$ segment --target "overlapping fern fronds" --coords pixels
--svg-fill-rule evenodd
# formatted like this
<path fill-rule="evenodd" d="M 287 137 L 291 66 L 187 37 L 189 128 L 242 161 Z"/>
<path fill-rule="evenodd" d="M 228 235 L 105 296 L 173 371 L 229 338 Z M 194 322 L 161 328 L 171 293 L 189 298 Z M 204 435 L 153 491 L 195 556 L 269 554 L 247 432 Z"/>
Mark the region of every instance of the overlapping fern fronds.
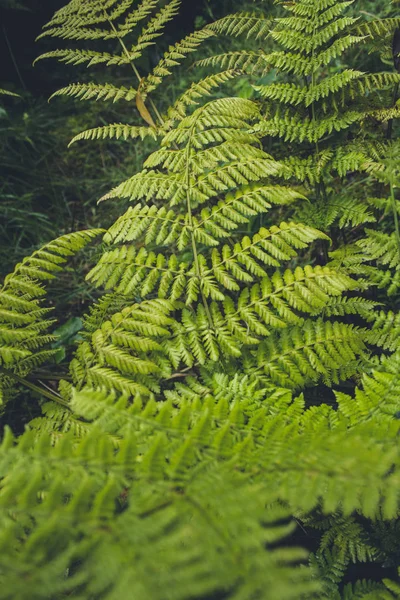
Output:
<path fill-rule="evenodd" d="M 360 583 L 342 588 L 343 575 L 350 564 L 370 560 L 382 565 L 389 553 L 372 539 L 381 526 L 395 529 L 399 506 L 398 314 L 375 310 L 380 303 L 361 297 L 380 262 L 382 273 L 398 267 L 396 249 L 389 235 L 372 232 L 319 264 L 320 249 L 331 241 L 314 223 L 355 227 L 376 222 L 376 208 L 397 215 L 396 179 L 387 179 L 386 144 L 345 139 L 368 121 L 360 97 L 375 85 L 383 90 L 397 83 L 397 74 L 367 74 L 356 68 L 321 76 L 335 58 L 365 38 L 356 19 L 343 15 L 350 2 L 298 0 L 285 6 L 292 13 L 271 26 L 270 19 L 246 13 L 230 17 L 171 46 L 151 74 L 142 81 L 135 62 L 157 38 L 178 9 L 180 1 L 73 0 L 56 14 L 43 34 L 77 42 L 118 42 L 120 54 L 87 49 L 62 50 L 46 54 L 73 63 L 132 65 L 140 83 L 137 87 L 74 83 L 56 94 L 83 98 L 133 101 L 146 125 L 113 124 L 83 132 L 73 140 L 119 137 L 132 140 L 150 135 L 161 140 L 140 171 L 108 193 L 102 200 L 129 199 L 132 205 L 105 233 L 101 257 L 87 277 L 102 295 L 89 310 L 70 369 L 52 399 L 17 441 L 7 429 L 0 450 L 0 597 L 40 600 L 50 597 L 125 598 L 185 600 L 218 597 L 240 600 L 273 599 L 396 597 L 396 582 Z M 17 267 L 0 294 L 4 340 L 10 342 L 3 359 L 14 375 L 24 377 L 41 359 L 50 321 L 40 302 L 44 285 L 69 255 L 101 232 L 97 230 L 60 238 Z M 172 68 L 216 31 L 260 40 L 275 39 L 285 50 L 221 57 L 225 70 L 190 86 L 162 117 L 148 98 Z M 265 72 L 273 66 L 304 78 L 301 84 L 285 81 L 257 86 L 262 102 L 226 97 L 204 103 L 202 99 L 244 70 Z M 391 188 L 390 200 L 371 198 L 362 205 L 350 190 L 340 196 L 334 173 L 341 177 L 360 170 Z M 308 551 L 299 549 L 290 537 L 296 522 L 312 534 L 318 551 L 306 567 Z M 264 136 L 287 141 L 278 161 L 262 147 Z M 288 186 L 296 179 L 315 187 L 315 195 L 308 204 L 303 189 Z M 313 404 L 310 389 L 321 383 L 322 401 Z M 370 356 L 370 347 L 394 353 L 386 359 Z M 350 325 L 346 316 L 357 316 L 361 324 Z M 307 205 L 315 212 L 308 218 Z"/>
<path fill-rule="evenodd" d="M 255 103 L 241 99 L 222 99 L 207 103 L 182 120 L 162 141 L 161 148 L 147 159 L 144 170 L 116 188 L 106 198 L 128 197 L 135 205 L 109 229 L 104 241 L 111 246 L 88 275 L 90 281 L 114 293 L 142 299 L 157 297 L 172 303 L 177 311 L 167 327 L 169 339 L 163 351 L 171 369 L 178 369 L 181 362 L 187 368 L 226 357 L 239 358 L 246 347 L 257 345 L 262 338 L 289 326 L 302 324 L 305 315 L 316 314 L 329 304 L 331 299 L 354 287 L 352 280 L 329 267 L 284 268 L 289 262 L 316 240 L 327 237 L 302 223 L 282 223 L 269 229 L 261 227 L 252 238 L 239 232 L 253 217 L 267 213 L 272 204 L 287 204 L 303 198 L 296 191 L 273 184 L 272 178 L 282 172 L 282 166 L 260 149 L 257 135 L 248 130 L 259 114 Z M 340 365 L 348 364 L 348 374 L 356 354 L 363 352 L 362 335 L 349 333 L 353 350 L 349 355 L 344 337 L 341 351 L 335 351 L 337 360 L 332 362 L 333 352 L 323 345 L 328 343 L 323 325 L 315 342 L 321 363 L 318 372 L 329 378 Z M 302 359 L 314 366 L 314 349 Z M 288 339 L 297 334 L 291 328 Z M 272 381 L 280 382 L 276 372 Z"/>
<path fill-rule="evenodd" d="M 138 399 L 132 404 L 127 397 L 87 388 L 73 394 L 71 405 L 75 418 L 92 425 L 80 443 L 69 434 L 52 447 L 46 433 L 27 432 L 16 444 L 9 433 L 0 449 L 0 466 L 10 474 L 1 486 L 0 508 L 4 513 L 0 534 L 2 546 L 8 548 L 10 538 L 18 537 L 18 544 L 0 558 L 0 579 L 8 596 L 24 595 L 21 580 L 30 577 L 30 598 L 43 598 L 51 584 L 53 594 L 69 593 L 100 594 L 107 598 L 138 588 L 143 597 L 164 598 L 166 585 L 173 586 L 173 598 L 187 599 L 224 590 L 232 597 L 305 597 L 321 597 L 321 583 L 314 572 L 300 565 L 307 553 L 294 547 L 281 547 L 281 543 L 294 527 L 288 520 L 292 512 L 299 514 L 321 505 L 327 515 L 342 509 L 345 515 L 332 521 L 323 538 L 323 549 L 337 544 L 344 562 L 356 547 L 355 560 L 363 560 L 360 533 L 350 515 L 355 510 L 368 517 L 375 515 L 382 505 L 386 519 L 394 516 L 398 508 L 398 454 L 395 443 L 399 425 L 390 428 L 379 422 L 355 422 L 325 405 L 305 410 L 302 398 L 284 400 L 279 411 L 276 397 L 268 404 L 268 395 L 249 393 L 238 401 L 229 402 L 224 393 L 202 399 L 194 392 L 191 398 L 181 398 L 178 407 L 173 401 L 141 403 Z M 152 566 L 166 566 L 155 578 L 152 573 Z M 27 523 L 24 536 L 17 536 L 22 523 Z M 7 514 L 9 499 L 13 499 L 13 514 Z M 346 543 L 339 545 L 341 531 Z M 69 498 L 62 506 L 59 497 Z"/>
<path fill-rule="evenodd" d="M 272 145 L 288 168 L 286 175 L 306 183 L 311 189 L 312 203 L 301 208 L 298 218 L 329 233 L 331 225 L 339 222 L 341 226 L 359 226 L 370 221 L 366 208 L 358 198 L 340 197 L 330 189 L 333 176 L 345 177 L 349 172 L 373 173 L 381 168 L 376 155 L 383 153 L 375 139 L 365 143 L 369 123 L 375 130 L 377 121 L 386 122 L 398 114 L 393 106 L 393 89 L 400 83 L 400 74 L 392 71 L 364 72 L 361 64 L 352 68 L 331 68 L 351 48 L 372 42 L 372 38 L 381 35 L 392 36 L 397 21 L 390 19 L 362 23 L 360 18 L 345 15 L 352 2 L 298 0 L 292 3 L 282 3 L 287 16 L 275 18 L 268 29 L 263 28 L 265 18 L 258 15 L 247 16 L 242 13 L 225 17 L 210 26 L 216 33 L 232 37 L 247 33 L 245 23 L 249 24 L 249 36 L 254 38 L 259 30 L 272 51 L 237 51 L 203 60 L 200 64 L 239 70 L 247 74 L 264 103 L 263 115 L 255 129 L 264 137 L 285 143 Z M 256 84 L 257 78 L 265 75 L 274 69 L 278 71 L 277 77 L 268 83 Z M 356 142 L 359 130 L 363 131 L 361 143 Z M 315 218 L 322 212 L 325 219 Z M 290 149 L 288 160 L 287 144 Z M 279 153 L 285 148 L 284 155 Z"/>
<path fill-rule="evenodd" d="M 209 28 L 194 32 L 175 44 L 169 47 L 152 71 L 145 76 L 138 71 L 137 62 L 148 48 L 153 45 L 162 34 L 167 24 L 177 15 L 182 0 L 170 0 L 165 3 L 155 0 L 144 0 L 138 5 L 132 0 L 122 2 L 106 0 L 90 0 L 83 6 L 81 2 L 73 0 L 56 12 L 45 28 L 39 39 L 46 36 L 66 40 L 70 40 L 85 44 L 83 47 L 74 47 L 47 52 L 39 56 L 37 60 L 53 58 L 65 63 L 75 65 L 85 64 L 89 67 L 100 65 L 108 67 L 129 66 L 132 70 L 136 86 L 116 86 L 111 84 L 85 83 L 73 83 L 55 92 L 53 96 L 71 96 L 81 100 L 111 100 L 115 102 L 122 99 L 128 102 L 134 102 L 140 118 L 140 124 L 112 124 L 87 130 L 74 137 L 73 142 L 82 139 L 150 137 L 156 137 L 158 128 L 165 129 L 167 124 L 152 100 L 148 95 L 159 87 L 165 78 L 205 41 L 214 34 Z M 111 40 L 117 42 L 120 51 L 106 51 L 92 50 L 89 44 L 102 42 L 107 49 Z M 207 93 L 207 87 L 200 88 L 203 94 Z"/>

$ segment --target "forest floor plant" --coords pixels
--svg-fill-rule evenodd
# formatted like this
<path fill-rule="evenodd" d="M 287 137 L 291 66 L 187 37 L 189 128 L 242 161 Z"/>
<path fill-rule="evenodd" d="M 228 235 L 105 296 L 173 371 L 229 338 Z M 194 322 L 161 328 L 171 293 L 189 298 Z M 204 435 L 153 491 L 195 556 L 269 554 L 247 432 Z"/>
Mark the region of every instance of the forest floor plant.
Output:
<path fill-rule="evenodd" d="M 364 43 L 369 31 L 390 37 L 398 20 L 368 25 L 341 14 L 352 2 L 297 0 L 286 5 L 293 15 L 275 21 L 248 14 L 235 15 L 198 31 L 167 49 L 159 64 L 143 78 L 139 59 L 178 11 L 180 1 L 73 0 L 54 15 L 42 34 L 72 41 L 72 47 L 45 53 L 65 62 L 130 68 L 138 82 L 131 87 L 92 83 L 72 84 L 57 93 L 87 98 L 126 99 L 135 109 L 138 122 L 107 124 L 81 132 L 73 141 L 115 137 L 154 139 L 158 148 L 148 156 L 141 170 L 106 194 L 101 200 L 127 199 L 132 205 L 106 232 L 96 229 L 64 235 L 21 262 L 0 289 L 0 377 L 5 421 L 9 404 L 25 389 L 42 398 L 42 415 L 32 420 L 24 433 L 15 436 L 7 426 L 0 447 L 0 599 L 51 598 L 170 600 L 394 599 L 400 597 L 398 535 L 400 478 L 399 321 L 396 311 L 365 297 L 380 273 L 397 267 L 398 263 L 366 250 L 372 235 L 362 227 L 377 217 L 363 207 L 359 176 L 369 178 L 365 190 L 385 191 L 367 204 L 385 212 L 389 206 L 397 224 L 395 142 L 377 140 L 369 120 L 396 116 L 396 107 L 387 105 L 387 90 L 398 82 L 397 73 L 368 75 L 330 62 L 354 43 Z M 45 301 L 48 283 L 63 270 L 66 260 L 102 234 L 99 256 L 86 278 L 101 296 L 88 312 L 68 375 L 56 371 L 54 325 Z M 151 95 L 176 65 L 219 31 L 271 38 L 286 47 L 267 56 L 243 53 L 208 61 L 229 67 L 194 84 L 161 113 Z M 263 100 L 208 96 L 225 82 L 274 61 L 287 77 L 294 72 L 302 83 L 280 82 L 256 87 Z M 369 90 L 376 106 L 368 112 L 362 98 Z M 46 384 L 37 373 L 44 363 L 52 375 Z M 89 43 L 110 42 L 107 51 L 93 50 Z M 332 260 L 324 249 L 332 240 L 337 251 Z M 325 395 L 324 401 L 313 401 L 313 389 Z M 369 563 L 370 579 L 365 578 L 361 563 Z M 372 264 L 366 266 L 354 244 Z"/>

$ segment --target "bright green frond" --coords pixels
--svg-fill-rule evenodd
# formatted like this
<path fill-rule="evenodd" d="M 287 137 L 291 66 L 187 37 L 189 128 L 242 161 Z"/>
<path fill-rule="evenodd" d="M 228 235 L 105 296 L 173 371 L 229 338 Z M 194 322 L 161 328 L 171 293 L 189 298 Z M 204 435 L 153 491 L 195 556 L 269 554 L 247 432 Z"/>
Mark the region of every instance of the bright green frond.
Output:
<path fill-rule="evenodd" d="M 75 83 L 56 91 L 50 98 L 51 99 L 55 97 L 64 95 L 74 97 L 80 100 L 113 100 L 114 103 L 122 99 L 130 101 L 136 98 L 137 90 L 133 88 L 117 87 L 110 84 L 99 85 L 94 83 L 83 84 Z"/>
<path fill-rule="evenodd" d="M 349 83 L 362 77 L 363 73 L 359 71 L 349 70 L 344 71 L 327 78 L 318 85 L 310 87 L 303 87 L 292 84 L 275 84 L 264 86 L 255 86 L 255 88 L 260 94 L 264 98 L 286 104 L 291 104 L 295 106 L 299 104 L 303 104 L 307 107 L 313 103 L 332 94 L 336 93 L 346 87 Z"/>
<path fill-rule="evenodd" d="M 350 110 L 339 115 L 335 115 L 322 118 L 316 121 L 308 117 L 302 118 L 301 116 L 293 115 L 287 110 L 281 114 L 278 112 L 270 119 L 264 120 L 256 127 L 256 131 L 263 135 L 268 135 L 276 137 L 280 137 L 285 141 L 297 141 L 302 142 L 305 140 L 312 142 L 316 142 L 327 135 L 347 129 L 353 124 L 364 118 L 364 113 Z"/>
<path fill-rule="evenodd" d="M 4 95 L 16 97 L 20 97 L 19 94 L 15 93 L 5 89 L 0 89 L 0 95 Z"/>
<path fill-rule="evenodd" d="M 271 380 L 281 386 L 291 388 L 304 387 L 308 383 L 315 382 L 321 379 L 328 384 L 332 382 L 338 383 L 348 378 L 358 370 L 357 358 L 365 351 L 364 332 L 353 326 L 335 322 L 313 321 L 307 320 L 300 326 L 295 326 L 284 331 L 278 336 L 272 336 L 260 345 L 257 355 L 258 368 L 264 372 Z"/>
<path fill-rule="evenodd" d="M 112 139 L 122 139 L 126 140 L 140 138 L 142 140 L 149 136 L 157 140 L 157 134 L 153 127 L 139 126 L 135 126 L 127 124 L 117 123 L 86 130 L 78 134 L 70 141 L 69 146 L 78 141 L 83 140 Z"/>
<path fill-rule="evenodd" d="M 104 231 L 102 230 L 88 230 L 65 235 L 51 242 L 39 249 L 16 266 L 14 272 L 7 276 L 0 291 L 0 366 L 5 367 L 7 372 L 1 374 L 0 388 L 4 382 L 6 388 L 10 387 L 8 379 L 13 379 L 13 373 L 24 376 L 51 358 L 56 352 L 48 347 L 55 338 L 48 333 L 55 320 L 48 317 L 51 309 L 42 307 L 42 302 L 46 292 L 46 285 L 62 271 L 66 261 Z"/>
<path fill-rule="evenodd" d="M 143 83 L 143 88 L 146 93 L 151 92 L 158 87 L 165 77 L 171 74 L 173 68 L 180 65 L 185 58 L 190 54 L 196 51 L 200 45 L 214 35 L 210 28 L 205 28 L 188 35 L 182 40 L 169 48 L 164 54 L 162 58 L 149 75 L 145 79 Z M 196 85 L 201 89 L 202 83 Z"/>
<path fill-rule="evenodd" d="M 36 62 L 43 59 L 54 58 L 61 62 L 68 64 L 77 65 L 87 63 L 87 67 L 101 64 L 105 64 L 106 66 L 115 65 L 121 65 L 129 63 L 129 61 L 125 55 L 112 54 L 105 52 L 101 52 L 89 50 L 59 49 L 61 50 L 50 51 L 39 56 L 35 61 Z"/>
<path fill-rule="evenodd" d="M 272 22 L 272 19 L 261 14 L 245 12 L 240 12 L 235 14 L 229 15 L 211 24 L 209 28 L 218 33 L 234 37 L 238 37 L 244 34 L 246 34 L 247 39 L 253 39 L 257 40 L 264 39 L 269 35 Z"/>

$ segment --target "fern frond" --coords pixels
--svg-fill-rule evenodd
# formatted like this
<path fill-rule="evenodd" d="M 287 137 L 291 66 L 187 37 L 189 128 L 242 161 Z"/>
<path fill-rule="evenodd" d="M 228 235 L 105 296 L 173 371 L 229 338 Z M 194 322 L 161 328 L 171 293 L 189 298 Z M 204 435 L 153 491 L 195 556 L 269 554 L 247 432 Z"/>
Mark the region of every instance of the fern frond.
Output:
<path fill-rule="evenodd" d="M 46 402 L 42 407 L 43 416 L 30 420 L 29 427 L 37 432 L 48 433 L 55 444 L 65 433 L 70 432 L 77 438 L 82 438 L 90 433 L 91 428 L 91 424 L 85 422 L 73 415 L 71 410 L 54 402 Z"/>
<path fill-rule="evenodd" d="M 309 382 L 316 382 L 319 378 L 328 383 L 333 382 L 337 383 L 342 379 L 346 379 L 356 371 L 357 367 L 356 361 L 358 356 L 364 352 L 365 346 L 362 330 L 355 327 L 337 322 L 312 321 L 308 320 L 301 327 L 297 326 L 283 331 L 278 338 L 274 336 L 261 344 L 257 353 L 257 364 L 272 381 L 284 387 L 294 388 L 303 387 Z"/>
<path fill-rule="evenodd" d="M 106 101 L 112 99 L 114 103 L 122 99 L 129 101 L 136 99 L 137 90 L 133 88 L 117 87 L 110 84 L 99 85 L 94 83 L 80 84 L 82 83 L 74 83 L 53 93 L 49 100 L 57 96 L 68 96 L 76 98 L 80 100 L 89 100 L 93 99 L 97 101 L 100 100 Z"/>
<path fill-rule="evenodd" d="M 151 391 L 158 391 L 157 380 L 160 376 L 167 377 L 169 372 L 166 363 L 158 360 L 158 355 L 163 355 L 162 340 L 169 335 L 168 327 L 173 322 L 169 315 L 173 308 L 171 303 L 158 299 L 129 306 L 102 323 L 101 328 L 93 332 L 80 346 L 71 364 L 71 375 L 75 386 L 79 388 L 85 385 L 119 391 L 134 397 L 151 395 Z M 150 359 L 149 354 L 155 355 Z"/>
<path fill-rule="evenodd" d="M 317 202 L 311 206 L 305 203 L 296 211 L 296 217 L 302 221 L 310 223 L 311 226 L 327 231 L 333 223 L 338 222 L 339 226 L 343 228 L 349 226 L 354 227 L 369 223 L 374 223 L 376 219 L 369 205 L 360 203 L 357 198 L 344 196 L 339 197 L 333 196 L 322 202 Z M 310 173 L 307 174 L 312 182 Z M 314 181 L 319 180 L 315 177 Z"/>
<path fill-rule="evenodd" d="M 267 266 L 280 267 L 283 261 L 288 261 L 296 255 L 298 250 L 305 247 L 318 238 L 328 239 L 325 235 L 302 224 L 282 222 L 279 226 L 274 226 L 269 229 L 261 228 L 252 239 L 246 236 L 231 249 L 228 245 L 223 246 L 221 251 L 214 249 L 211 256 L 214 273 L 218 279 L 229 278 L 237 274 L 239 280 L 252 281 L 252 275 L 263 278 L 266 274 L 258 262 Z"/>
<path fill-rule="evenodd" d="M 287 73 L 291 73 L 301 76 L 308 76 L 319 67 L 323 67 L 327 65 L 344 52 L 353 46 L 363 41 L 365 37 L 350 35 L 345 35 L 333 40 L 331 45 L 327 48 L 318 52 L 315 52 L 313 56 L 308 55 L 306 56 L 299 54 L 283 51 L 276 51 L 268 54 L 262 53 L 261 56 L 265 64 Z"/>
<path fill-rule="evenodd" d="M 259 134 L 280 137 L 285 141 L 297 141 L 302 142 L 305 140 L 312 142 L 318 141 L 327 135 L 347 129 L 353 124 L 364 118 L 363 112 L 349 110 L 339 115 L 328 116 L 315 121 L 308 118 L 303 118 L 285 111 L 281 116 L 278 112 L 270 119 L 261 121 L 255 129 Z"/>
<path fill-rule="evenodd" d="M 5 89 L 0 88 L 0 95 L 4 95 L 16 97 L 20 97 L 20 95 L 18 94 Z"/>
<path fill-rule="evenodd" d="M 294 84 L 275 84 L 263 86 L 254 86 L 263 98 L 267 98 L 271 100 L 276 100 L 281 103 L 294 105 L 303 104 L 307 107 L 317 101 L 341 90 L 346 87 L 349 83 L 359 79 L 364 75 L 361 71 L 347 70 L 342 71 L 342 72 L 327 78 L 319 84 L 310 88 L 297 86 Z M 367 82 L 365 82 L 364 91 L 366 90 Z"/>
<path fill-rule="evenodd" d="M 286 8 L 296 16 L 276 19 L 279 25 L 285 27 L 290 27 L 297 31 L 304 31 L 305 33 L 312 34 L 316 28 L 316 24 L 309 17 L 319 13 L 317 23 L 318 28 L 333 20 L 344 12 L 347 8 L 353 4 L 354 0 L 331 3 L 320 4 L 317 2 L 313 2 L 311 12 L 310 9 L 310 3 L 307 7 L 307 3 L 298 3 L 297 6 L 291 7 L 289 4 Z"/>
<path fill-rule="evenodd" d="M 345 416 L 348 421 L 350 427 L 355 427 L 357 424 L 372 420 L 376 420 L 385 421 L 389 423 L 393 421 L 393 417 L 398 414 L 400 409 L 399 394 L 400 385 L 399 374 L 400 354 L 397 352 L 391 356 L 384 359 L 381 365 L 373 370 L 371 374 L 364 374 L 361 381 L 361 385 L 356 390 L 354 398 L 342 393 L 335 393 L 339 407 L 339 412 Z"/>
<path fill-rule="evenodd" d="M 253 39 L 257 40 L 264 39 L 269 36 L 272 19 L 261 14 L 246 12 L 240 12 L 235 14 L 229 15 L 207 26 L 213 31 L 219 34 L 223 34 L 232 37 L 238 37 L 244 34 L 246 34 L 247 39 Z"/>
<path fill-rule="evenodd" d="M 12 596 L 23 595 L 22 578 L 31 576 L 30 595 L 35 598 L 45 595 L 47 587 L 43 582 L 51 576 L 55 578 L 54 593 L 75 593 L 78 582 L 82 593 L 88 596 L 109 594 L 111 589 L 124 598 L 129 593 L 162 599 L 166 588 L 174 589 L 174 594 L 183 600 L 200 595 L 214 594 L 220 589 L 231 589 L 245 597 L 267 593 L 299 600 L 304 591 L 310 598 L 319 587 L 312 579 L 308 569 L 297 566 L 306 556 L 305 551 L 295 548 L 286 549 L 279 543 L 293 531 L 295 525 L 282 523 L 289 513 L 277 503 L 269 503 L 267 489 L 248 482 L 240 475 L 228 476 L 228 468 L 214 464 L 190 483 L 185 479 L 188 468 L 193 462 L 191 450 L 205 428 L 199 419 L 191 434 L 167 449 L 168 438 L 163 429 L 149 439 L 144 449 L 139 449 L 140 432 L 135 430 L 114 449 L 109 438 L 97 429 L 76 444 L 70 435 L 54 447 L 48 445 L 46 436 L 42 434 L 35 446 L 29 431 L 17 445 L 8 436 L 0 453 L 2 469 L 7 465 L 11 472 L 25 462 L 30 478 L 8 477 L 2 489 L 2 508 L 4 512 L 10 498 L 14 498 L 14 517 L 5 513 L 0 534 L 2 543 L 14 536 L 24 521 L 30 523 L 14 552 L 3 556 L 1 568 L 10 573 L 10 562 L 18 554 L 18 564 L 7 579 L 6 588 Z M 155 578 L 151 572 L 161 558 L 168 568 Z M 89 398 L 88 393 L 78 396 L 74 405 L 83 411 Z M 142 491 L 131 496 L 132 484 L 129 477 L 133 471 Z M 53 540 L 51 554 L 39 552 L 44 538 Z M 93 392 L 92 406 L 106 404 L 99 392 Z M 66 496 L 68 501 L 56 518 L 53 508 Z M 81 558 L 73 575 L 64 576 L 72 566 L 77 553 Z M 252 572 L 251 579 L 233 568 L 239 558 L 245 573 Z M 168 475 L 164 477 L 166 458 L 171 462 Z M 61 526 L 63 531 L 63 544 L 56 541 Z M 33 550 L 36 557 L 33 567 L 28 555 Z M 186 494 L 176 494 L 177 482 Z M 218 490 L 218 500 L 209 492 Z M 42 578 L 33 577 L 39 568 Z M 212 576 L 216 567 L 217 577 Z"/>
<path fill-rule="evenodd" d="M 365 74 L 358 80 L 351 83 L 350 90 L 350 96 L 354 98 L 357 94 L 364 95 L 380 89 L 388 88 L 392 89 L 396 84 L 400 83 L 400 73 L 384 72 L 380 72 L 378 73 L 369 73 Z M 372 111 L 371 115 L 375 115 L 377 111 Z"/>
<path fill-rule="evenodd" d="M 355 23 L 356 19 L 349 17 L 343 17 L 334 20 L 320 29 L 311 36 L 303 31 L 297 31 L 294 29 L 274 29 L 270 34 L 273 39 L 289 50 L 294 50 L 301 53 L 311 53 L 321 48 L 334 36 L 347 29 Z M 308 19 L 304 19 L 304 25 L 307 26 L 309 22 Z"/>
<path fill-rule="evenodd" d="M 46 286 L 50 280 L 54 279 L 62 269 L 68 258 L 74 255 L 104 231 L 99 229 L 83 231 L 65 235 L 51 242 L 39 249 L 16 266 L 14 272 L 7 276 L 0 291 L 0 365 L 7 368 L 9 373 L 0 375 L 1 379 L 0 384 L 5 382 L 5 389 L 10 387 L 8 380 L 14 373 L 24 376 L 48 360 L 55 354 L 55 350 L 46 349 L 55 338 L 47 332 L 55 321 L 48 316 L 51 309 L 40 307 L 46 292 Z"/>
<path fill-rule="evenodd" d="M 320 12 L 331 9 L 338 3 L 342 11 L 344 2 L 334 2 L 334 0 L 312 0 L 312 2 L 306 0 L 292 5 L 288 4 L 285 8 L 290 11 L 294 13 L 296 16 L 308 18 L 314 16 L 316 12 L 320 13 Z M 346 2 L 346 7 L 348 4 Z"/>
<path fill-rule="evenodd" d="M 374 301 L 366 299 L 362 297 L 332 297 L 326 304 L 322 310 L 318 308 L 315 312 L 315 316 L 320 315 L 325 317 L 352 315 L 359 315 L 366 321 L 374 321 L 374 328 L 375 326 L 375 320 L 377 317 L 375 310 L 380 304 Z M 371 341 L 372 332 L 368 334 L 368 341 Z"/>
<path fill-rule="evenodd" d="M 243 73 L 243 72 L 251 74 L 257 73 L 264 74 L 270 69 L 269 63 L 264 54 L 256 51 L 242 50 L 244 51 L 234 51 L 212 56 L 198 61 L 195 64 L 200 67 L 218 67 L 222 69 L 239 71 L 239 73 Z"/>
<path fill-rule="evenodd" d="M 390 352 L 394 352 L 400 349 L 400 314 L 392 311 L 387 312 L 382 311 L 374 315 L 374 322 L 368 337 L 369 341 L 385 350 L 389 350 Z"/>
<path fill-rule="evenodd" d="M 375 19 L 356 24 L 358 25 L 355 28 L 357 35 L 367 36 L 373 39 L 377 38 L 388 37 L 392 37 L 394 30 L 400 27 L 400 17 L 391 17 L 393 18 Z"/>
<path fill-rule="evenodd" d="M 102 64 L 107 66 L 129 64 L 129 59 L 123 54 L 112 54 L 105 52 L 101 52 L 89 50 L 71 49 L 61 49 L 44 53 L 35 59 L 34 64 L 40 60 L 52 58 L 56 59 L 60 62 L 68 64 L 77 65 L 87 63 L 87 67 Z"/>
<path fill-rule="evenodd" d="M 135 126 L 127 124 L 117 123 L 115 124 L 111 124 L 104 126 L 86 130 L 78 134 L 69 142 L 69 146 L 78 141 L 83 140 L 112 139 L 122 139 L 126 140 L 139 138 L 143 140 L 147 137 L 152 137 L 153 139 L 157 139 L 157 133 L 153 127 L 141 126 Z"/>
<path fill-rule="evenodd" d="M 168 110 L 168 117 L 171 119 L 183 119 L 187 114 L 188 107 L 195 105 L 197 105 L 199 100 L 210 95 L 213 89 L 218 87 L 238 76 L 239 72 L 233 69 L 229 69 L 225 71 L 205 77 L 201 81 L 192 83 L 190 87 L 180 96 Z"/>
<path fill-rule="evenodd" d="M 165 77 L 171 74 L 171 69 L 180 65 L 183 60 L 190 54 L 196 51 L 200 45 L 214 35 L 210 28 L 205 28 L 188 35 L 184 39 L 172 46 L 166 51 L 161 59 L 150 74 L 143 81 L 142 86 L 145 93 L 151 92 L 159 86 Z M 203 85 L 200 82 L 198 86 Z"/>
<path fill-rule="evenodd" d="M 154 40 L 161 35 L 166 24 L 170 21 L 178 14 L 178 10 L 182 0 L 169 0 L 166 5 L 161 8 L 159 12 L 155 15 L 143 29 L 136 44 L 131 48 L 130 55 L 138 53 L 141 55 L 143 49 L 154 43 L 153 40 Z"/>
<path fill-rule="evenodd" d="M 377 231 L 370 229 L 365 229 L 366 237 L 358 241 L 357 244 L 368 258 L 368 260 L 379 260 L 380 264 L 387 265 L 389 268 L 398 267 L 400 262 L 400 257 L 396 232 L 389 235 L 383 232 Z"/>
<path fill-rule="evenodd" d="M 198 260 L 204 280 L 198 286 L 196 282 L 197 274 L 188 263 L 180 262 L 177 256 L 171 255 L 169 259 L 162 255 L 142 249 L 138 251 L 132 246 L 123 246 L 105 253 L 88 276 L 89 280 L 99 286 L 103 286 L 107 289 L 115 289 L 120 293 L 131 295 L 138 292 L 144 297 L 155 292 L 157 288 L 160 295 L 176 301 L 185 293 L 187 304 L 196 301 L 201 289 L 205 295 L 220 300 L 224 298 L 224 289 L 238 290 L 243 282 L 250 283 L 257 277 L 266 277 L 265 266 L 278 266 L 296 256 L 298 250 L 303 248 L 316 239 L 327 237 L 319 232 L 303 225 L 282 223 L 280 227 L 273 226 L 270 230 L 262 229 L 252 239 L 245 237 L 231 249 L 227 244 L 220 250 L 213 250 L 209 264 L 204 257 Z"/>
<path fill-rule="evenodd" d="M 114 39 L 119 37 L 123 38 L 133 30 L 139 22 L 149 16 L 157 5 L 159 0 L 145 0 L 136 8 L 132 9 L 133 0 L 124 0 L 118 4 L 116 0 L 112 2 L 100 2 L 94 1 L 88 2 L 83 9 L 76 1 L 72 0 L 64 7 L 56 12 L 53 17 L 44 27 L 44 31 L 37 39 L 47 36 L 56 37 L 63 39 L 81 40 Z M 96 28 L 95 25 L 104 25 L 105 29 Z M 117 26 L 109 27 L 110 23 L 117 22 Z M 124 22 L 117 21 L 124 17 Z"/>

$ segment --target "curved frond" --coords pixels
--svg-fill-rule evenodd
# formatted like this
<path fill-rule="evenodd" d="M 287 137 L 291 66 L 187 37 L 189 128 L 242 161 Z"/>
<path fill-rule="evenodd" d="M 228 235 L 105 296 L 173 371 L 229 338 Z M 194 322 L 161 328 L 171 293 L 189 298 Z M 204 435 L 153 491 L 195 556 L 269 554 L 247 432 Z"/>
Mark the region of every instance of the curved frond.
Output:
<path fill-rule="evenodd" d="M 87 83 L 83 84 L 79 83 L 74 83 L 53 93 L 49 100 L 57 96 L 68 96 L 76 98 L 80 100 L 104 100 L 102 101 L 113 100 L 114 103 L 122 99 L 129 101 L 136 99 L 137 90 L 133 88 L 117 87 L 110 84 L 99 85 L 94 83 Z"/>
<path fill-rule="evenodd" d="M 272 22 L 272 19 L 262 14 L 246 12 L 240 12 L 238 13 L 229 15 L 209 25 L 209 28 L 219 34 L 223 34 L 232 37 L 238 37 L 244 34 L 246 34 L 247 39 L 253 39 L 257 40 L 264 39 L 269 35 Z"/>
<path fill-rule="evenodd" d="M 112 139 L 124 139 L 124 140 L 140 138 L 142 140 L 149 136 L 157 140 L 157 134 L 153 127 L 141 126 L 136 126 L 120 123 L 116 123 L 83 131 L 78 134 L 70 141 L 69 146 L 78 141 L 83 140 Z"/>

